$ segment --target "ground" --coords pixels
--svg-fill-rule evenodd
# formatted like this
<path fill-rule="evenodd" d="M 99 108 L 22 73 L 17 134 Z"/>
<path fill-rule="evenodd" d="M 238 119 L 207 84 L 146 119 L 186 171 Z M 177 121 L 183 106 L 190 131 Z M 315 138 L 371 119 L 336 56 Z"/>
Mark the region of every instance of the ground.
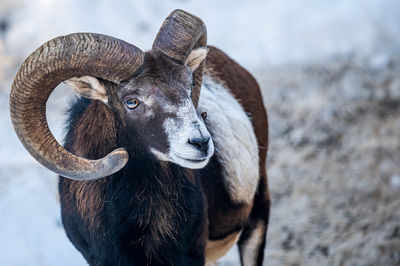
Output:
<path fill-rule="evenodd" d="M 349 58 L 327 62 L 322 62 L 313 65 L 267 71 L 262 81 L 264 89 L 264 98 L 269 110 L 271 129 L 270 149 L 268 167 L 272 201 L 272 209 L 267 251 L 268 265 L 400 265 L 400 156 L 400 60 L 393 59 L 378 67 L 365 62 L 357 62 Z"/>

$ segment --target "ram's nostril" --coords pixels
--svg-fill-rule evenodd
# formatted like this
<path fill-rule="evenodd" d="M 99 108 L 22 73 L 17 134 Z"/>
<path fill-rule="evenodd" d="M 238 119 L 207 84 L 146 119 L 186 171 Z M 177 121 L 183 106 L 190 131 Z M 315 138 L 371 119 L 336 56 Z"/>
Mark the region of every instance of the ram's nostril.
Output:
<path fill-rule="evenodd" d="M 203 142 L 204 141 L 200 138 L 189 138 L 188 142 L 193 145 L 197 146 L 201 146 Z"/>
<path fill-rule="evenodd" d="M 200 137 L 196 137 L 192 138 L 189 138 L 187 142 L 199 149 L 203 150 L 203 151 L 207 150 L 210 137 L 204 138 L 205 137 L 198 138 Z"/>

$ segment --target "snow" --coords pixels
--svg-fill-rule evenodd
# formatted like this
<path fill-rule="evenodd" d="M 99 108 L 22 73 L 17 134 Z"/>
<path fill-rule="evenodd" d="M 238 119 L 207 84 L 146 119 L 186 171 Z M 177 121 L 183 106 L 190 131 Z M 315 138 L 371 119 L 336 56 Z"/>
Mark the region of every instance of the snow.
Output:
<path fill-rule="evenodd" d="M 164 19 L 173 9 L 180 8 L 196 14 L 203 19 L 207 26 L 209 43 L 221 47 L 240 63 L 249 68 L 254 69 L 265 64 L 277 64 L 310 61 L 337 55 L 352 54 L 363 56 L 373 53 L 391 54 L 398 51 L 398 45 L 400 41 L 400 2 L 395 0 L 324 1 L 320 0 L 271 0 L 205 1 L 182 0 L 160 1 L 153 0 L 145 1 L 138 0 L 117 2 L 101 0 L 94 2 L 86 0 L 81 1 L 57 0 L 19 0 L 22 6 L 12 16 L 13 24 L 6 41 L 12 51 L 25 57 L 38 46 L 49 39 L 64 34 L 83 31 L 104 33 L 126 40 L 145 50 L 150 48 L 159 27 Z"/>
<path fill-rule="evenodd" d="M 260 81 L 263 77 L 263 70 L 270 66 L 306 65 L 310 63 L 340 57 L 368 58 L 371 68 L 379 70 L 388 65 L 391 58 L 400 54 L 400 1 L 390 0 L 325 1 L 321 0 L 261 0 L 213 1 L 175 0 L 165 1 L 147 0 L 100 1 L 78 0 L 0 0 L 0 22 L 7 21 L 7 29 L 0 32 L 0 211 L 0 265 L 86 265 L 84 260 L 67 239 L 61 225 L 56 186 L 56 176 L 36 162 L 21 145 L 13 131 L 8 112 L 8 96 L 10 85 L 19 65 L 30 53 L 44 42 L 57 36 L 75 32 L 96 32 L 118 37 L 134 44 L 143 50 L 149 49 L 163 20 L 174 9 L 181 8 L 197 15 L 203 19 L 208 28 L 208 43 L 221 48 L 242 65 L 255 73 Z M 48 102 L 48 117 L 50 126 L 58 140 L 62 140 L 64 113 L 71 91 L 60 86 Z M 295 104 L 300 111 L 309 104 L 320 110 L 321 99 L 311 97 Z M 236 250 L 232 250 L 224 260 L 224 265 L 238 265 Z M 399 174 L 393 174 L 390 180 L 390 186 L 399 188 Z M 298 206 L 309 204 L 308 198 L 302 197 Z M 292 135 L 294 139 L 303 137 L 301 133 Z M 270 257 L 277 254 L 272 249 Z"/>

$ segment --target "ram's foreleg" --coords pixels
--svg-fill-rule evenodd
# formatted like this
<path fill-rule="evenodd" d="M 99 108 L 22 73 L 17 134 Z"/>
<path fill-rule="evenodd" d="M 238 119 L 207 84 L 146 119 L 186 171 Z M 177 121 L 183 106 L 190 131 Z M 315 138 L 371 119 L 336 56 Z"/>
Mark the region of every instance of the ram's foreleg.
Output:
<path fill-rule="evenodd" d="M 266 173 L 261 179 L 256 195 L 255 195 L 253 208 L 249 218 L 242 232 L 238 243 L 241 263 L 242 266 L 262 266 L 264 255 L 264 250 L 266 243 L 266 234 L 268 225 L 270 204 Z"/>

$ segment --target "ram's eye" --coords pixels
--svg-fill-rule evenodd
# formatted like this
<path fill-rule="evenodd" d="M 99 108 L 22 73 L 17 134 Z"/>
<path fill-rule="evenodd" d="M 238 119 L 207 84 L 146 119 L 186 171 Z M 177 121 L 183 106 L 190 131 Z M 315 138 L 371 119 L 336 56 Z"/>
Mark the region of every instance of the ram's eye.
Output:
<path fill-rule="evenodd" d="M 127 108 L 131 109 L 135 109 L 139 104 L 139 100 L 135 98 L 130 98 L 132 99 L 129 99 L 124 102 Z"/>

